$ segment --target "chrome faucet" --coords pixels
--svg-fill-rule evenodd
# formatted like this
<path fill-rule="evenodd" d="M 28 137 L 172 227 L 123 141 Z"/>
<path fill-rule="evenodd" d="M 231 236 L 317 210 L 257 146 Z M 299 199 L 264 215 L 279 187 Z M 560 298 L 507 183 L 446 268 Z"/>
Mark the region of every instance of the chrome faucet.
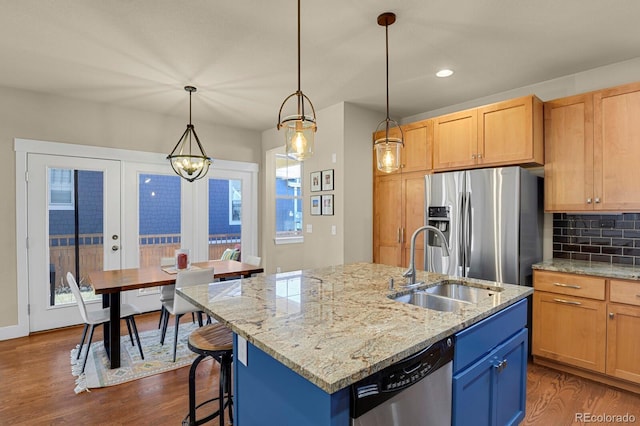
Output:
<path fill-rule="evenodd" d="M 432 231 L 436 233 L 441 240 L 441 246 L 444 251 L 444 256 L 448 257 L 450 254 L 450 250 L 444 234 L 437 228 L 433 226 L 429 225 L 425 225 L 415 230 L 411 238 L 410 257 L 409 268 L 403 273 L 403 277 L 407 278 L 406 286 L 413 286 L 417 285 L 415 281 L 416 280 L 415 259 L 415 242 L 417 237 L 420 232 L 427 231 Z M 426 251 L 425 254 L 426 257 Z"/>

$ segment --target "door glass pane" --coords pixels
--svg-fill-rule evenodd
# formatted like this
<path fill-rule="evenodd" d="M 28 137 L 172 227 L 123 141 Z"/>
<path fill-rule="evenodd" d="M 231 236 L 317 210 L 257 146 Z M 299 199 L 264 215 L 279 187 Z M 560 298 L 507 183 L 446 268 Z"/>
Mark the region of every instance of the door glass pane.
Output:
<path fill-rule="evenodd" d="M 90 285 L 87 284 L 87 272 L 103 269 L 103 172 L 82 170 L 48 168 L 48 198 L 47 202 L 49 225 L 49 282 L 50 286 L 49 307 L 75 303 L 70 289 L 66 281 L 67 272 L 74 273 L 85 301 L 98 299 Z"/>
<path fill-rule="evenodd" d="M 162 257 L 173 257 L 176 249 L 180 249 L 181 241 L 180 230 L 181 222 L 181 186 L 180 177 L 176 175 L 139 174 L 139 204 L 138 208 L 139 216 L 139 228 L 140 267 L 160 265 Z"/>
<path fill-rule="evenodd" d="M 231 179 L 209 179 L 209 259 L 220 259 L 226 249 L 236 249 L 239 253 L 241 250 L 241 218 L 242 196 L 242 181 Z M 240 261 L 240 253 L 236 259 Z"/>

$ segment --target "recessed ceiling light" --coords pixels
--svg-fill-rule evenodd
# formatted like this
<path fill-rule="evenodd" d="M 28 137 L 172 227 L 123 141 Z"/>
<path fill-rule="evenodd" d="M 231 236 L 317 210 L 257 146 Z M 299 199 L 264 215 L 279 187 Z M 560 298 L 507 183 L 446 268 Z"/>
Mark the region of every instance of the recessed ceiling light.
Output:
<path fill-rule="evenodd" d="M 437 77 L 442 77 L 440 78 L 448 77 L 452 75 L 453 75 L 454 71 L 449 69 L 441 69 L 443 70 L 439 70 L 436 74 Z"/>

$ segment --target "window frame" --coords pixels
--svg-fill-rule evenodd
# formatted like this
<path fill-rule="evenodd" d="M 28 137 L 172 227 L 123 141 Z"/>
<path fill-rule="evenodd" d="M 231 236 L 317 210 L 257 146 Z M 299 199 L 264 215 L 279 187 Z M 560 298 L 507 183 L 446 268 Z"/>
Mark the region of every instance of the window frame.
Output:
<path fill-rule="evenodd" d="M 303 192 L 304 184 L 304 163 L 293 159 L 284 154 L 284 150 L 277 150 L 273 153 L 274 177 L 272 181 L 274 198 L 273 212 L 274 214 L 274 240 L 275 244 L 287 244 L 304 243 L 304 238 L 303 234 L 304 226 L 304 196 Z M 300 168 L 299 175 L 299 190 L 298 194 L 292 196 L 288 195 L 284 196 L 278 195 L 276 187 L 278 180 L 283 178 L 278 176 L 278 159 L 285 159 L 292 162 Z M 278 216 L 277 212 L 278 200 L 291 200 L 291 199 L 299 201 L 295 204 L 300 206 L 300 212 L 297 207 L 295 214 L 300 213 L 300 229 L 296 231 L 278 231 L 278 223 L 277 225 Z"/>

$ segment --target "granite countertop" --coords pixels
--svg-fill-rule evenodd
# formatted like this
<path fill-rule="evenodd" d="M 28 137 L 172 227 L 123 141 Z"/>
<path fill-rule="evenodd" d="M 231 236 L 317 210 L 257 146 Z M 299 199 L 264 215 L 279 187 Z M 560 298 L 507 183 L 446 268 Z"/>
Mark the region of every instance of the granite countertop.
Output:
<path fill-rule="evenodd" d="M 616 278 L 634 280 L 640 280 L 640 267 L 636 267 L 628 265 L 612 264 L 601 262 L 594 262 L 578 260 L 559 259 L 555 258 L 532 265 L 533 269 L 557 272 L 561 272 L 595 276 L 610 278 Z"/>
<path fill-rule="evenodd" d="M 368 263 L 359 263 L 262 276 L 184 288 L 178 292 L 251 343 L 327 392 L 331 394 L 424 348 L 514 303 L 532 293 L 533 288 L 464 278 L 465 284 L 501 290 L 493 296 L 454 312 L 441 312 L 391 300 L 389 296 L 410 292 L 403 288 L 402 268 Z M 433 273 L 418 272 L 416 281 L 425 281 L 425 287 L 444 280 L 462 281 L 461 279 Z M 393 276 L 396 290 L 389 290 L 389 280 Z"/>

